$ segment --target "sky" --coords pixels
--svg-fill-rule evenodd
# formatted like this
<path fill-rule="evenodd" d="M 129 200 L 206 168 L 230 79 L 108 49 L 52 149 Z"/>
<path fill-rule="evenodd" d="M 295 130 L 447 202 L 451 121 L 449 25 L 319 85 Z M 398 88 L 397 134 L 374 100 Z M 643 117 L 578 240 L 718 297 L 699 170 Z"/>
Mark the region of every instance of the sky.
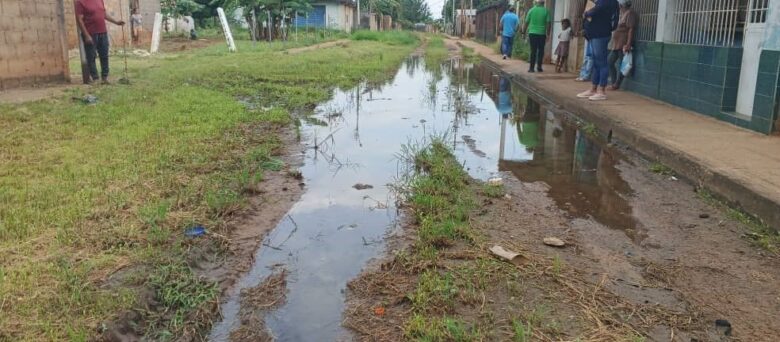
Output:
<path fill-rule="evenodd" d="M 427 3 L 431 11 L 432 15 L 434 19 L 438 19 L 441 18 L 441 14 L 443 3 L 444 5 L 445 0 L 426 0 Z"/>

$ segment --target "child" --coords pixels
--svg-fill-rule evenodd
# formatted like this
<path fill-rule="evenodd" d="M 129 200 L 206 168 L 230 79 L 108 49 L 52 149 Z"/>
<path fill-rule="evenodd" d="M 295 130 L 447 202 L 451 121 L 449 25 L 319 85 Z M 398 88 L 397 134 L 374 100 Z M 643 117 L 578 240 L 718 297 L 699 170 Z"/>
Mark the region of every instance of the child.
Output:
<path fill-rule="evenodd" d="M 142 30 L 142 19 L 143 19 L 142 15 L 138 13 L 138 9 L 133 7 L 130 23 L 131 21 L 131 34 L 133 43 L 139 43 Z"/>
<path fill-rule="evenodd" d="M 562 31 L 558 34 L 559 42 L 555 54 L 557 55 L 556 68 L 556 72 L 561 72 L 563 68 L 563 70 L 568 71 L 568 68 L 566 64 L 568 58 L 569 52 L 569 48 L 571 37 L 571 24 L 569 19 L 563 19 L 561 22 L 562 27 Z"/>

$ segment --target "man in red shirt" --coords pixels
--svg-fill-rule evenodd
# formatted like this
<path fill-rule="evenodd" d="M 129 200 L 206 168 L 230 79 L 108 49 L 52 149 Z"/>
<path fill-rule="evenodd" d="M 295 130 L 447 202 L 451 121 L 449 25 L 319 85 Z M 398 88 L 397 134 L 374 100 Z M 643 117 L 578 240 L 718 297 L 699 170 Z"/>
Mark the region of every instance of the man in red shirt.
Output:
<path fill-rule="evenodd" d="M 77 20 L 83 36 L 90 74 L 93 81 L 98 80 L 98 73 L 95 59 L 98 54 L 100 58 L 101 70 L 100 76 L 103 83 L 108 83 L 109 65 L 109 38 L 107 32 L 106 21 L 122 26 L 126 23 L 121 20 L 117 20 L 109 16 L 106 12 L 103 0 L 76 0 L 76 10 Z"/>

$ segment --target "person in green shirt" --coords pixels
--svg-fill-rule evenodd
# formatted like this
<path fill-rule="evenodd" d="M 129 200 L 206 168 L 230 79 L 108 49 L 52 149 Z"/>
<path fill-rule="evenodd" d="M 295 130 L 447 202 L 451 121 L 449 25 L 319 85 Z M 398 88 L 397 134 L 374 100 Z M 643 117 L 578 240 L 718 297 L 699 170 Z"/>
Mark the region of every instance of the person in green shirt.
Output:
<path fill-rule="evenodd" d="M 535 5 L 527 13 L 523 31 L 528 35 L 530 47 L 531 48 L 529 62 L 530 64 L 528 72 L 534 72 L 534 66 L 537 66 L 535 71 L 543 72 L 542 65 L 544 54 L 544 50 L 548 32 L 550 28 L 551 18 L 549 11 L 544 6 L 544 0 L 535 0 Z"/>

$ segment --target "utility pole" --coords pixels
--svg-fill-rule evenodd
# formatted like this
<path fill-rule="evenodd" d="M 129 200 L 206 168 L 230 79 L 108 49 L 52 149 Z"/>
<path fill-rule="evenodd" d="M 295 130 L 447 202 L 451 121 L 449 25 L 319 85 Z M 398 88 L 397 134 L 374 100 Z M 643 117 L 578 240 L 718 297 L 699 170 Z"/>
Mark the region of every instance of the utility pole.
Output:
<path fill-rule="evenodd" d="M 455 4 L 455 0 L 452 0 L 452 31 L 454 36 L 455 34 L 455 25 L 456 17 Z"/>
<path fill-rule="evenodd" d="M 459 35 L 462 39 L 464 37 L 465 21 L 465 0 L 461 0 L 461 12 L 460 21 L 461 23 Z"/>

